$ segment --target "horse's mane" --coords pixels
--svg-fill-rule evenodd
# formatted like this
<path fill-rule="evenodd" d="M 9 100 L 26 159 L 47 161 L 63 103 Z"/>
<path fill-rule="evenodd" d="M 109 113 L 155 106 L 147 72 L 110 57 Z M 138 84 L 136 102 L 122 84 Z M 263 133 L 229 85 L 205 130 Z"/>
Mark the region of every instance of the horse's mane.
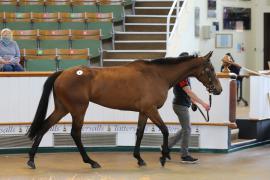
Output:
<path fill-rule="evenodd" d="M 193 55 L 189 56 L 177 57 L 172 57 L 164 58 L 156 59 L 149 61 L 144 61 L 145 63 L 150 64 L 164 65 L 177 64 L 181 62 L 187 61 L 192 59 L 197 58 L 197 55 Z"/>

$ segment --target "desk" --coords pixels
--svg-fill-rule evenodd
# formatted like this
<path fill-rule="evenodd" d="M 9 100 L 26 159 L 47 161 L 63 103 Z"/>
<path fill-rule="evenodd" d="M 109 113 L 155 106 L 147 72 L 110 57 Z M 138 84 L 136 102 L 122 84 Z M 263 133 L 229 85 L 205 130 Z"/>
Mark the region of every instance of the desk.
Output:
<path fill-rule="evenodd" d="M 237 87 L 237 101 L 238 105 L 241 101 L 243 102 L 245 106 L 248 106 L 248 102 L 243 98 L 243 91 L 242 93 L 243 89 L 243 80 L 244 78 L 248 78 L 250 76 L 248 75 L 238 75 L 237 77 L 237 81 L 239 81 L 239 85 Z M 240 89 L 239 95 L 238 93 L 238 89 Z"/>

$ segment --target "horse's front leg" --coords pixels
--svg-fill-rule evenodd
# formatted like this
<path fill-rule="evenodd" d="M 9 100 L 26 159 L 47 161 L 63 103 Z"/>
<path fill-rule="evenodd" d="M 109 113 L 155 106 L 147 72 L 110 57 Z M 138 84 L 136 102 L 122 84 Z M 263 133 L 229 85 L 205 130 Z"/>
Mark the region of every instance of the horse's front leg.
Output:
<path fill-rule="evenodd" d="M 145 127 L 147 120 L 147 116 L 144 114 L 140 112 L 139 115 L 137 130 L 136 135 L 137 136 L 136 143 L 134 150 L 133 156 L 138 160 L 138 165 L 140 166 L 144 166 L 146 165 L 145 161 L 141 158 L 140 153 L 140 149 L 141 141 L 143 137 Z"/>
<path fill-rule="evenodd" d="M 162 166 L 164 166 L 166 162 L 166 158 L 170 159 L 168 144 L 168 138 L 169 134 L 167 126 L 165 124 L 160 116 L 158 111 L 157 108 L 152 108 L 148 110 L 146 114 L 155 125 L 157 125 L 161 132 L 162 132 L 163 136 L 162 154 L 162 157 L 160 157 L 160 162 Z"/>

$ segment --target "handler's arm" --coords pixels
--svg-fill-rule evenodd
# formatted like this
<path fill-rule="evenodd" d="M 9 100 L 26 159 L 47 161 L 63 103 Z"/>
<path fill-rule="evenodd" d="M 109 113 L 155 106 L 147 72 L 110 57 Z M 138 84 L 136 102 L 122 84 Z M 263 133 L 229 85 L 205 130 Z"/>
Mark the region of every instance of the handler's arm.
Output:
<path fill-rule="evenodd" d="M 210 109 L 210 108 L 209 104 L 206 103 L 201 99 L 191 90 L 190 86 L 187 86 L 183 87 L 183 89 L 191 99 L 193 101 L 191 102 L 196 102 L 202 105 L 205 109 L 205 110 L 209 111 Z"/>

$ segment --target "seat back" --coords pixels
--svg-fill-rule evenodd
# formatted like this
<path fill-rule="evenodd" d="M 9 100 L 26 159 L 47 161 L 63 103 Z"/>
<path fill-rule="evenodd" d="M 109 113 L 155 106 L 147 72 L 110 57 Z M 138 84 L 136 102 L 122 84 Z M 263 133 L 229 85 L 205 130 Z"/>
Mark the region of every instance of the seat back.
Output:
<path fill-rule="evenodd" d="M 89 48 L 91 53 L 91 57 L 95 57 L 100 56 L 102 49 L 102 41 L 101 30 L 99 29 L 97 30 L 71 30 L 71 47 L 74 49 L 78 49 Z"/>
<path fill-rule="evenodd" d="M 46 0 L 45 5 L 45 11 L 48 12 L 70 12 L 72 11 L 71 6 L 71 0 Z"/>
<path fill-rule="evenodd" d="M 98 12 L 97 1 L 95 0 L 73 0 L 71 4 L 72 8 L 72 12 L 74 13 L 85 12 Z"/>
<path fill-rule="evenodd" d="M 33 13 L 32 16 L 33 27 L 34 29 L 49 30 L 55 30 L 60 28 L 60 23 L 59 25 L 60 17 L 60 13 Z"/>
<path fill-rule="evenodd" d="M 97 0 L 98 8 L 99 8 L 99 12 L 104 13 L 106 13 L 113 12 L 114 16 L 114 22 L 117 22 L 122 21 L 125 16 L 124 0 Z"/>
<path fill-rule="evenodd" d="M 21 12 L 45 12 L 45 0 L 20 0 L 19 2 L 19 6 L 18 11 Z"/>
<path fill-rule="evenodd" d="M 56 55 L 56 49 L 47 49 L 43 50 L 39 49 L 24 49 L 22 50 L 21 51 L 21 55 L 26 65 L 26 70 L 29 71 L 53 71 L 57 70 L 56 61 L 57 56 Z"/>
<path fill-rule="evenodd" d="M 65 69 L 76 66 L 81 65 L 85 65 L 89 66 L 90 64 L 90 53 L 88 48 L 84 49 L 57 49 L 57 55 L 59 62 L 59 69 Z"/>
<path fill-rule="evenodd" d="M 13 36 L 14 40 L 18 43 L 18 45 L 22 50 L 22 48 L 31 49 L 35 49 L 39 46 L 37 46 L 37 42 L 38 30 L 14 30 L 13 32 Z"/>
<path fill-rule="evenodd" d="M 27 30 L 32 29 L 32 20 L 31 22 L 32 17 L 31 13 L 17 13 L 5 12 L 4 15 L 5 15 L 4 20 L 5 26 L 13 30 Z"/>
<path fill-rule="evenodd" d="M 8 12 L 16 12 L 18 10 L 19 6 L 19 2 L 14 0 L 0 0 L 0 12 L 5 12 L 3 11 Z"/>
<path fill-rule="evenodd" d="M 82 30 L 86 29 L 86 24 L 85 13 L 61 13 L 60 16 L 60 21 L 61 21 L 60 25 L 61 29 L 73 29 Z"/>
<path fill-rule="evenodd" d="M 87 29 L 91 30 L 96 29 L 101 29 L 102 35 L 102 39 L 106 39 L 111 38 L 114 32 L 113 17 L 113 13 L 85 13 L 87 25 Z"/>
<path fill-rule="evenodd" d="M 71 47 L 70 43 L 70 39 L 71 33 L 70 35 L 70 30 L 41 30 L 39 31 L 38 42 L 38 47 L 42 49 L 57 48 L 67 49 Z"/>

